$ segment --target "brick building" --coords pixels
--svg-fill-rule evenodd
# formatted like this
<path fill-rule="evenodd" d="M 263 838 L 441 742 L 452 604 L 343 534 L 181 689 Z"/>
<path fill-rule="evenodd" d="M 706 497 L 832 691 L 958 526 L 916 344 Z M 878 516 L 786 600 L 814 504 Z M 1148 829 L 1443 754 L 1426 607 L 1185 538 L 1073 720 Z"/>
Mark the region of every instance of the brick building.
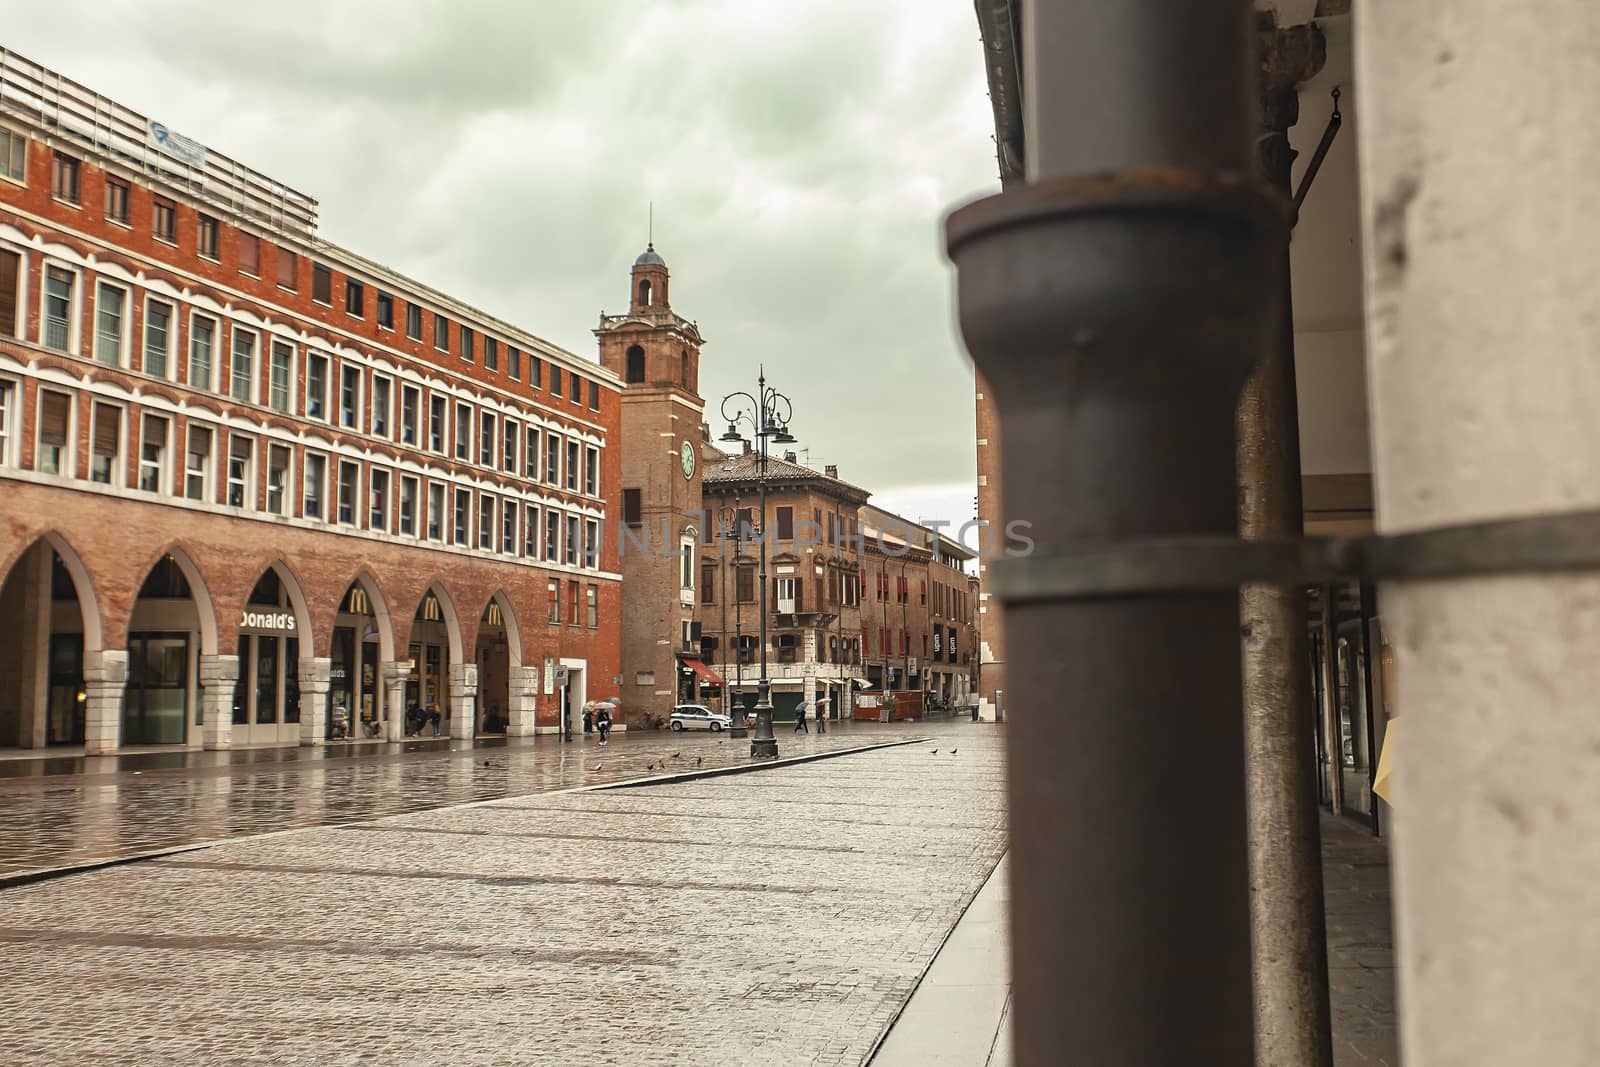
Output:
<path fill-rule="evenodd" d="M 700 559 L 701 581 L 698 614 L 702 655 L 737 698 L 753 706 L 759 674 L 759 544 L 753 537 L 765 533 L 768 556 L 768 669 L 775 715 L 791 718 L 799 702 L 827 698 L 833 716 L 849 714 L 853 690 L 865 682 L 862 664 L 861 554 L 859 512 L 870 494 L 840 479 L 835 466 L 818 471 L 798 463 L 793 453 L 768 458 L 766 515 L 759 515 L 758 455 L 752 451 L 730 455 L 706 445 L 702 502 L 712 530 L 734 530 L 732 541 L 720 536 L 703 538 Z M 723 523 L 723 508 L 732 509 L 735 522 Z"/>
<path fill-rule="evenodd" d="M 1001 469 L 998 413 L 993 400 L 988 396 L 982 373 L 976 375 L 976 453 L 978 518 L 980 523 L 977 565 L 979 581 L 977 612 L 978 690 L 980 698 L 980 716 L 985 719 L 997 719 L 1003 717 L 1006 661 L 1002 605 L 986 591 L 988 560 L 1000 551 L 1007 523 L 1001 499 Z"/>
<path fill-rule="evenodd" d="M 317 236 L 315 201 L 11 53 L 0 90 L 0 620 L 0 747 L 82 743 L 90 754 L 136 745 L 318 744 L 337 735 L 398 739 L 419 724 L 411 709 L 439 708 L 441 729 L 456 737 L 557 728 L 564 707 L 617 692 L 620 598 L 617 550 L 600 536 L 620 480 L 618 376 Z"/>
<path fill-rule="evenodd" d="M 632 266 L 628 312 L 602 316 L 597 333 L 601 364 L 626 384 L 621 396 L 621 445 L 622 527 L 618 541 L 627 600 L 621 628 L 622 694 L 621 721 L 636 724 L 669 717 L 684 685 L 683 671 L 708 673 L 699 659 L 699 635 L 695 628 L 697 544 L 702 538 L 700 452 L 704 403 L 697 391 L 701 336 L 696 325 L 671 310 L 668 267 L 651 244 Z"/>

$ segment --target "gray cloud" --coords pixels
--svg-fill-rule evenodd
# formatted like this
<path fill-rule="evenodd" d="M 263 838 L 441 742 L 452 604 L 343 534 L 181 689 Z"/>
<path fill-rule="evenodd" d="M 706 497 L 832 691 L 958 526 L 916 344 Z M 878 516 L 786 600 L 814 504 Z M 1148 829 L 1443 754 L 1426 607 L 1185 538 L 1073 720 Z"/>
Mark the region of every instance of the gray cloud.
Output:
<path fill-rule="evenodd" d="M 597 313 L 624 306 L 629 265 L 645 243 L 647 204 L 656 203 L 656 244 L 673 270 L 673 305 L 707 333 L 702 389 L 713 417 L 722 393 L 752 385 L 758 362 L 796 402 L 795 428 L 815 462 L 838 462 L 849 479 L 873 489 L 965 499 L 973 482 L 972 376 L 952 326 L 950 277 L 940 251 L 940 222 L 947 209 L 996 185 L 981 53 L 970 5 L 907 0 L 814 0 L 806 6 L 760 0 L 431 0 L 402 4 L 360 0 L 282 0 L 267 7 L 186 0 L 61 0 L 49 6 L 6 1 L 4 43 L 319 198 L 324 236 L 473 302 L 592 360 Z"/>

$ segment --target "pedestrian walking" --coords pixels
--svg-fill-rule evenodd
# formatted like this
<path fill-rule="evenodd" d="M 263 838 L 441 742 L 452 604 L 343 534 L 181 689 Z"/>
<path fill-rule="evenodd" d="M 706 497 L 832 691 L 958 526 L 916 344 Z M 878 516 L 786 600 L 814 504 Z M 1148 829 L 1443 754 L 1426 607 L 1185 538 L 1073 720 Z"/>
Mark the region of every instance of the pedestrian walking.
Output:
<path fill-rule="evenodd" d="M 586 735 L 592 733 L 595 720 L 594 714 L 590 706 L 585 705 L 583 716 L 583 731 Z"/>
<path fill-rule="evenodd" d="M 428 722 L 432 729 L 433 737 L 440 737 L 442 717 L 437 703 L 430 704 L 428 715 Z"/>
<path fill-rule="evenodd" d="M 826 700 L 817 702 L 815 715 L 817 724 L 817 731 L 819 735 L 826 732 Z"/>
<path fill-rule="evenodd" d="M 797 707 L 795 723 L 795 732 L 805 732 L 809 734 L 808 717 L 808 708 L 806 702 L 802 701 Z"/>
<path fill-rule="evenodd" d="M 337 740 L 350 739 L 350 728 L 349 711 L 342 702 L 335 705 L 332 712 L 332 737 Z"/>
<path fill-rule="evenodd" d="M 611 711 L 609 705 L 602 705 L 596 717 L 596 725 L 598 730 L 601 746 L 607 745 L 612 723 Z"/>

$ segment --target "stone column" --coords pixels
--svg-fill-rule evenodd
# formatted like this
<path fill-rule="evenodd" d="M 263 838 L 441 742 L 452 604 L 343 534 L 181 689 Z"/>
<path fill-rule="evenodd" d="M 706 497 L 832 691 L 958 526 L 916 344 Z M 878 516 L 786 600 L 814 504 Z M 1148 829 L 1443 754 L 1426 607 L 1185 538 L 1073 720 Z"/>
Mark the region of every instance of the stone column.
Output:
<path fill-rule="evenodd" d="M 51 582 L 52 574 L 52 549 L 48 544 L 40 543 L 35 545 L 17 566 L 17 580 L 21 586 L 21 611 L 18 646 L 20 682 L 19 691 L 9 697 L 18 701 L 19 745 L 25 748 L 42 748 L 48 743 L 49 653 L 53 605 Z"/>
<path fill-rule="evenodd" d="M 124 648 L 86 653 L 84 662 L 85 701 L 85 752 L 91 756 L 112 754 L 119 748 L 124 695 L 128 672 L 129 654 Z"/>
<path fill-rule="evenodd" d="M 478 669 L 475 663 L 451 664 L 450 673 L 450 698 L 451 716 L 448 735 L 453 739 L 471 739 L 475 732 L 476 697 L 478 686 Z"/>
<path fill-rule="evenodd" d="M 231 747 L 232 706 L 235 685 L 239 679 L 241 666 L 237 655 L 203 655 L 199 656 L 199 683 L 203 687 L 202 704 L 202 741 L 206 750 L 224 750 Z"/>
<path fill-rule="evenodd" d="M 536 706 L 539 680 L 539 669 L 535 666 L 511 667 L 509 682 L 509 721 L 507 729 L 508 736 L 517 737 L 534 736 Z"/>
<path fill-rule="evenodd" d="M 300 692 L 300 746 L 321 746 L 325 744 L 327 735 L 328 698 L 331 688 L 331 659 L 327 657 L 307 657 L 300 660 L 299 680 Z"/>
<path fill-rule="evenodd" d="M 382 664 L 382 682 L 384 689 L 384 703 L 385 717 L 384 736 L 388 741 L 397 742 L 404 740 L 406 703 L 405 690 L 413 664 L 410 660 Z"/>
<path fill-rule="evenodd" d="M 1600 247 L 1592 201 L 1600 147 L 1593 103 L 1600 98 L 1597 12 L 1590 0 L 1544 0 L 1520 5 L 1464 0 L 1447 9 L 1419 0 L 1361 4 L 1356 20 L 1366 280 L 1369 392 L 1378 523 L 1388 534 L 1438 525 L 1600 508 L 1600 373 Z M 1591 1004 L 1600 983 L 1600 847 L 1600 733 L 1595 706 L 1600 687 L 1600 574 L 1591 571 L 1383 583 L 1383 621 L 1396 653 L 1397 706 L 1406 726 L 1392 734 L 1394 886 L 1402 1058 L 1407 1067 L 1488 1067 L 1514 1063 L 1564 1067 L 1600 1063 L 1600 1033 Z"/>
<path fill-rule="evenodd" d="M 1262 1066 L 1330 1067 L 1332 1058 L 1318 817 L 1314 771 L 1305 593 L 1300 586 L 1249 585 L 1240 593 L 1256 1060 Z M 1289 249 L 1285 243 L 1276 280 L 1283 310 L 1273 342 L 1263 351 L 1241 394 L 1237 415 L 1239 535 L 1246 540 L 1294 540 L 1304 533 Z M 1287 199 L 1292 197 L 1292 165 L 1297 154 L 1288 140 L 1299 114 L 1298 86 L 1321 71 L 1326 57 L 1324 39 L 1314 24 L 1278 28 L 1272 11 L 1258 12 L 1257 163 L 1261 176 Z"/>

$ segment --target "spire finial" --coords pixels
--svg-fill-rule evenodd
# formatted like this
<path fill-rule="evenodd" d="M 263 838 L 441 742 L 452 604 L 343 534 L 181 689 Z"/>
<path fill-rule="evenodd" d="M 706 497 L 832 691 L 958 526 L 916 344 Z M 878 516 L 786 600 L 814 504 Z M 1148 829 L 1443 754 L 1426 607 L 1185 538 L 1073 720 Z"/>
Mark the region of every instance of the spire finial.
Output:
<path fill-rule="evenodd" d="M 648 248 L 653 250 L 653 200 L 649 202 L 649 209 L 648 238 L 647 240 Z"/>

